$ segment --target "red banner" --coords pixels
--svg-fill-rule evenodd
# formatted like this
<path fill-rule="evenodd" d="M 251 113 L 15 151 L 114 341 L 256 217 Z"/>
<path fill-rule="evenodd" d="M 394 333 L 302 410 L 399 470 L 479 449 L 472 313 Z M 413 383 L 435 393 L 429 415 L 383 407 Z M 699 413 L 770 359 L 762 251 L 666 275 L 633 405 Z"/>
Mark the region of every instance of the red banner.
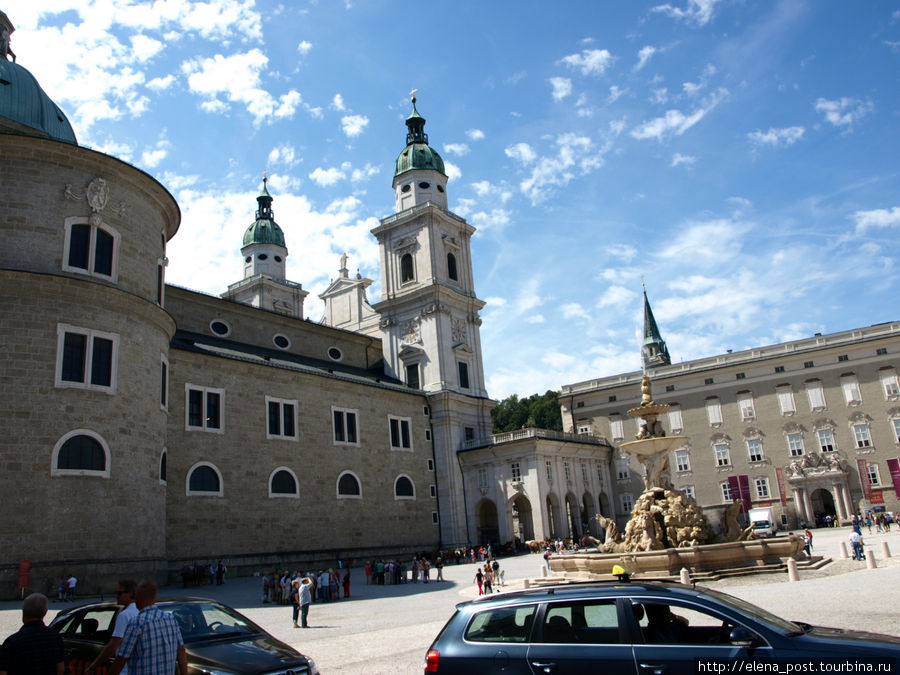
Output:
<path fill-rule="evenodd" d="M 741 513 L 749 513 L 750 508 L 752 508 L 752 498 L 750 493 L 749 480 L 749 475 L 740 475 L 738 476 L 729 476 L 728 481 L 732 499 L 741 501 Z"/>
<path fill-rule="evenodd" d="M 896 495 L 900 499 L 900 459 L 889 459 L 887 462 Z"/>
<path fill-rule="evenodd" d="M 31 564 L 30 560 L 20 560 L 18 572 L 18 589 L 25 589 L 29 587 L 30 571 Z"/>
<path fill-rule="evenodd" d="M 785 490 L 785 486 L 783 472 L 783 467 L 776 467 L 776 476 L 780 499 L 782 508 L 785 508 L 787 504 L 787 496 Z"/>
<path fill-rule="evenodd" d="M 863 492 L 864 499 L 871 503 L 872 499 L 872 495 L 871 484 L 867 468 L 867 461 L 864 459 L 858 459 L 857 461 L 860 480 Z"/>

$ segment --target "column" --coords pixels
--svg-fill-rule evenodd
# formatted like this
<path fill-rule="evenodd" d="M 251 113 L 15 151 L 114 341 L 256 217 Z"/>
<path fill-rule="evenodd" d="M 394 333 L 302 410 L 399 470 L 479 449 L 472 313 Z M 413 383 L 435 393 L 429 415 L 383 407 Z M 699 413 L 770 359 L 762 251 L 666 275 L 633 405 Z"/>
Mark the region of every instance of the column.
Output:
<path fill-rule="evenodd" d="M 842 522 L 848 518 L 844 507 L 841 486 L 836 483 L 832 485 L 832 494 L 834 501 L 838 519 Z"/>
<path fill-rule="evenodd" d="M 849 495 L 849 488 L 847 484 L 845 478 L 845 482 L 838 486 L 841 492 L 842 500 L 848 519 L 855 513 L 855 510 L 850 502 Z"/>
<path fill-rule="evenodd" d="M 814 514 L 812 506 L 808 487 L 804 489 L 803 497 L 804 499 L 804 504 L 805 510 L 807 515 L 806 522 L 808 526 L 815 526 Z"/>
<path fill-rule="evenodd" d="M 803 500 L 803 488 L 794 485 L 793 490 L 793 497 L 798 519 L 801 521 L 807 521 L 806 517 L 804 513 L 805 508 L 805 504 Z"/>

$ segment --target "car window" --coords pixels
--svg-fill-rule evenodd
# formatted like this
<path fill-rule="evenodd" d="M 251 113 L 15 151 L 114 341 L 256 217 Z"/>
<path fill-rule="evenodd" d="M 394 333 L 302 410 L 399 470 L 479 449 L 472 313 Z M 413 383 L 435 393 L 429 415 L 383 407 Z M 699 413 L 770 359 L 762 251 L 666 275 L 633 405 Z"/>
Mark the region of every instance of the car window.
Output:
<path fill-rule="evenodd" d="M 79 639 L 102 642 L 106 642 L 111 636 L 115 618 L 120 608 L 116 606 L 109 606 L 98 608 L 90 608 L 76 615 L 73 621 L 65 626 L 66 633 L 71 637 Z"/>
<path fill-rule="evenodd" d="M 163 605 L 160 608 L 172 614 L 178 623 L 183 638 L 186 643 L 212 639 L 221 637 L 259 633 L 260 629 L 243 616 L 224 606 L 211 602 L 186 602 L 184 603 L 171 603 Z"/>
<path fill-rule="evenodd" d="M 466 641 L 481 642 L 523 642 L 527 640 L 536 610 L 537 605 L 492 608 L 475 614 L 467 627 L 464 637 Z"/>
<path fill-rule="evenodd" d="M 615 599 L 551 603 L 545 612 L 538 641 L 546 643 L 620 644 L 619 625 Z"/>
<path fill-rule="evenodd" d="M 730 644 L 730 633 L 737 624 L 723 615 L 696 606 L 662 601 L 642 601 L 633 604 L 633 610 L 640 626 L 644 642 L 648 644 L 691 644 L 700 645 L 719 644 L 726 645 Z"/>

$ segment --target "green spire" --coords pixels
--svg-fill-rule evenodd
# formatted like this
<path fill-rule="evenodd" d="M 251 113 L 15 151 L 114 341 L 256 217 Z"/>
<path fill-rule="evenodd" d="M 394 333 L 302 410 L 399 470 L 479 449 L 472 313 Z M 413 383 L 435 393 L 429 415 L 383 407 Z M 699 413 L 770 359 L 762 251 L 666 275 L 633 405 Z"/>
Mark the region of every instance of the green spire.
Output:
<path fill-rule="evenodd" d="M 395 177 L 408 171 L 425 169 L 437 171 L 446 176 L 444 162 L 438 153 L 428 145 L 428 135 L 424 132 L 425 120 L 416 109 L 416 97 L 412 96 L 413 111 L 406 120 L 408 131 L 406 137 L 406 146 L 396 160 Z"/>
<path fill-rule="evenodd" d="M 671 362 L 665 341 L 662 338 L 649 303 L 646 292 L 645 286 L 643 290 L 644 310 L 644 336 L 642 348 L 642 362 L 645 367 L 649 365 L 670 365 Z"/>
<path fill-rule="evenodd" d="M 243 239 L 243 247 L 253 244 L 273 244 L 286 248 L 284 235 L 281 229 L 274 220 L 274 215 L 272 209 L 273 198 L 267 190 L 267 178 L 264 173 L 262 190 L 257 198 L 258 206 L 256 213 L 256 219 L 245 232 Z"/>

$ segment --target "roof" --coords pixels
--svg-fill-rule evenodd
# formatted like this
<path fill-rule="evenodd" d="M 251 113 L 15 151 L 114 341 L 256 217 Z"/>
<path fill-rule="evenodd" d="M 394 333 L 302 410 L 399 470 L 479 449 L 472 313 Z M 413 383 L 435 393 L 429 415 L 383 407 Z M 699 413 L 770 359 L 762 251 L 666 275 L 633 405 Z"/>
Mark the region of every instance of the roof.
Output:
<path fill-rule="evenodd" d="M 274 220 L 272 208 L 273 197 L 267 192 L 267 179 L 264 178 L 261 193 L 257 198 L 258 206 L 256 214 L 256 219 L 245 232 L 242 247 L 254 244 L 271 244 L 286 248 L 285 238 L 282 230 Z"/>
<path fill-rule="evenodd" d="M 68 143 L 77 144 L 74 131 L 66 116 L 42 89 L 33 75 L 26 68 L 0 57 L 0 118 L 5 118 L 34 130 L 40 135 Z"/>
<path fill-rule="evenodd" d="M 416 110 L 414 98 L 413 103 L 413 113 L 405 120 L 408 128 L 407 139 L 407 144 L 396 160 L 395 177 L 409 171 L 418 170 L 434 170 L 446 176 L 443 160 L 437 152 L 428 145 L 428 138 L 424 130 L 425 120 Z"/>

